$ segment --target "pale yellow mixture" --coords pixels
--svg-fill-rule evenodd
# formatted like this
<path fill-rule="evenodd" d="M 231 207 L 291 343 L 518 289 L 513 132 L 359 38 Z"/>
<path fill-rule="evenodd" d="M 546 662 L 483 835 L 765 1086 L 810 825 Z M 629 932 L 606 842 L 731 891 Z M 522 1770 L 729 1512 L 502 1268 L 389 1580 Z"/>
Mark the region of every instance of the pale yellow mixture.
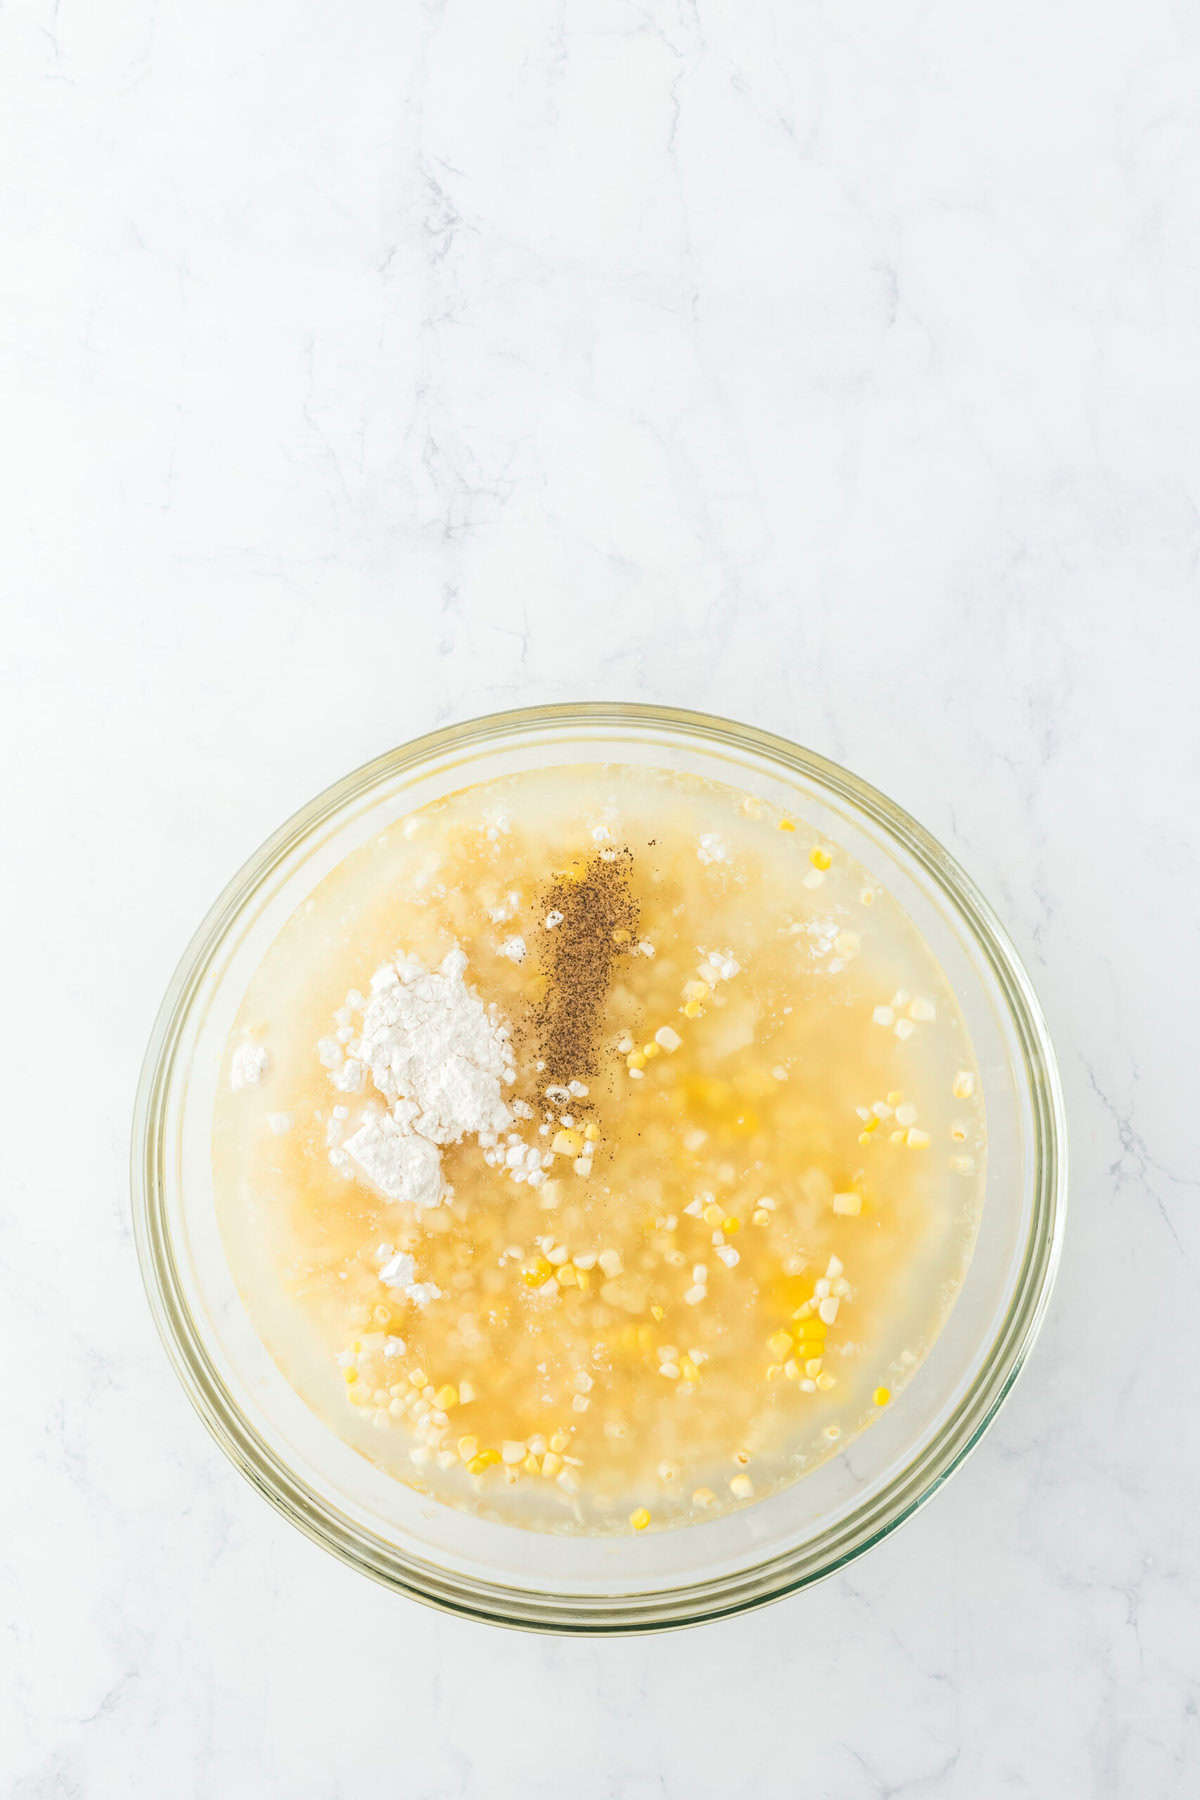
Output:
<path fill-rule="evenodd" d="M 972 1048 L 944 975 L 899 906 L 833 843 L 736 789 L 644 768 L 599 766 L 525 774 L 459 793 L 399 822 L 337 868 L 287 925 L 253 980 L 231 1040 L 215 1117 L 214 1164 L 222 1227 L 245 1304 L 288 1379 L 338 1433 L 399 1478 L 450 1503 L 542 1530 L 642 1530 L 703 1518 L 767 1493 L 836 1452 L 896 1398 L 941 1326 L 970 1258 L 982 1196 L 985 1120 Z M 511 1030 L 513 1129 L 494 1146 L 470 1136 L 440 1149 L 449 1198 L 426 1210 L 385 1198 L 339 1150 L 371 1097 L 333 1082 L 375 971 L 401 953 L 434 970 L 454 948 L 466 954 L 465 984 Z M 619 856 L 637 924 L 620 935 L 596 1018 L 594 1067 L 551 1081 L 538 1038 L 553 970 L 547 893 L 596 876 L 600 855 Z M 504 1165 L 507 1135 L 538 1153 L 533 1182 Z M 411 1256 L 412 1293 L 380 1277 Z"/>

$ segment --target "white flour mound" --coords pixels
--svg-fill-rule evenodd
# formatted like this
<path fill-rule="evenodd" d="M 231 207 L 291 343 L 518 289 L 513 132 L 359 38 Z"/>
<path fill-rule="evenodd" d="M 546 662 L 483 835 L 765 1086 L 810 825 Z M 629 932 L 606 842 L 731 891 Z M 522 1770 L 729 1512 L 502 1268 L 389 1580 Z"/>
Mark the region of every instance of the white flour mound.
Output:
<path fill-rule="evenodd" d="M 325 1038 L 317 1048 L 335 1086 L 344 1093 L 360 1090 L 367 1075 L 387 1108 L 372 1100 L 362 1109 L 356 1128 L 331 1146 L 331 1158 L 342 1168 L 348 1158 L 385 1197 L 424 1209 L 437 1206 L 445 1194 L 440 1147 L 485 1133 L 491 1143 L 514 1122 L 501 1088 L 514 1078 L 509 1027 L 465 984 L 466 955 L 455 949 L 432 972 L 412 956 L 400 956 L 375 972 L 366 1001 L 357 993 L 346 1001 L 350 1012 L 363 1008 L 361 1028 L 344 1044 Z"/>

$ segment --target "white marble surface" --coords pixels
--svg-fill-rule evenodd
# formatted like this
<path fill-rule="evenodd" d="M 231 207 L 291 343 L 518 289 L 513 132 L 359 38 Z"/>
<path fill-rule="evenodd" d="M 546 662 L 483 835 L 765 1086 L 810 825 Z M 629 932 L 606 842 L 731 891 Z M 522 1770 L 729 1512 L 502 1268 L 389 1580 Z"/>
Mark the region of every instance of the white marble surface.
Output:
<path fill-rule="evenodd" d="M 1200 27 L 1186 6 L 757 0 L 366 0 L 342 8 L 291 0 L 12 0 L 0 12 L 6 252 L 0 286 L 6 485 L 0 720 L 6 756 L 6 1118 L 0 1206 L 0 1337 L 5 1355 L 0 1791 L 13 1796 L 559 1799 L 1141 1797 L 1194 1795 L 1200 1751 L 1197 1006 L 1200 299 Z M 758 1615 L 668 1640 L 582 1644 L 515 1637 L 440 1618 L 353 1577 L 276 1518 L 210 1445 L 166 1367 L 142 1300 L 129 1230 L 125 1135 L 142 1045 L 176 954 L 216 888 L 279 819 L 345 768 L 436 723 L 496 707 L 567 695 L 668 699 L 762 722 L 832 754 L 891 791 L 947 841 L 998 904 L 1039 983 L 1059 1044 L 1074 1133 L 1073 1215 L 1056 1303 L 1026 1376 L 977 1456 L 921 1516 L 842 1579 Z"/>

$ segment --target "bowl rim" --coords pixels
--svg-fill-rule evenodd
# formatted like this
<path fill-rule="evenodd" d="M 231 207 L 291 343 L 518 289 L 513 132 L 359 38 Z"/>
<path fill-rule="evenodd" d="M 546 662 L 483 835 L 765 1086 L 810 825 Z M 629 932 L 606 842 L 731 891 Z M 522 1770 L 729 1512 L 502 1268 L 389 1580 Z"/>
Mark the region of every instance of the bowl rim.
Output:
<path fill-rule="evenodd" d="M 879 1543 L 921 1507 L 963 1463 L 985 1433 L 1021 1372 L 1042 1325 L 1059 1264 L 1066 1221 L 1068 1157 L 1065 1105 L 1053 1045 L 1034 987 L 1007 933 L 971 878 L 928 831 L 886 795 L 837 763 L 776 734 L 710 714 L 643 702 L 586 701 L 517 708 L 464 720 L 412 739 L 354 769 L 302 805 L 246 860 L 210 906 L 175 968 L 155 1020 L 143 1062 L 131 1126 L 131 1187 L 135 1244 L 148 1303 L 170 1362 L 201 1421 L 234 1465 L 283 1516 L 342 1561 L 398 1592 L 452 1614 L 532 1631 L 592 1635 L 645 1633 L 699 1624 L 769 1603 L 827 1578 Z M 249 898 L 298 844 L 323 821 L 382 781 L 453 751 L 471 751 L 524 733 L 591 726 L 649 730 L 752 752 L 846 801 L 903 846 L 950 901 L 997 983 L 1018 1041 L 1028 1084 L 1033 1136 L 1031 1216 L 1014 1294 L 984 1363 L 959 1404 L 929 1441 L 879 1492 L 816 1539 L 718 1577 L 667 1590 L 599 1596 L 555 1595 L 480 1581 L 388 1547 L 310 1489 L 246 1419 L 213 1364 L 187 1302 L 168 1228 L 164 1200 L 164 1129 L 182 1031 L 214 956 Z"/>

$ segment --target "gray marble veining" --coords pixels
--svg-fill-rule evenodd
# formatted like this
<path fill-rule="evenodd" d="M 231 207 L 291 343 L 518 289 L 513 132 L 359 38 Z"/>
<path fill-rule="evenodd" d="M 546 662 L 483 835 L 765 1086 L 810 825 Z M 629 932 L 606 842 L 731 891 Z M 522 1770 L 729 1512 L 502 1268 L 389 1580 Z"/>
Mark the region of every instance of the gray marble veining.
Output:
<path fill-rule="evenodd" d="M 0 1336 L 7 1374 L 0 1788 L 17 1797 L 436 1797 L 1009 1800 L 1191 1796 L 1200 1759 L 1197 1355 L 1200 753 L 1196 726 L 1200 256 L 1197 25 L 1175 5 L 1015 7 L 529 0 L 317 6 L 22 0 L 0 11 L 0 98 L 9 144 L 0 309 L 8 495 L 0 711 L 7 761 L 5 1178 L 0 1193 Z M 131 1092 L 155 1004 L 188 933 L 228 873 L 289 810 L 349 766 L 422 729 L 485 709 L 568 696 L 667 699 L 762 722 L 842 759 L 895 795 L 946 841 L 997 904 L 1038 982 L 1060 1050 L 1073 1128 L 1073 1211 L 1058 1294 L 1025 1378 L 969 1465 L 911 1524 L 838 1580 L 758 1615 L 660 1642 L 568 1643 L 498 1635 L 406 1605 L 354 1578 L 281 1523 L 222 1460 L 191 1415 L 153 1336 L 132 1257 L 124 1161 Z"/>

